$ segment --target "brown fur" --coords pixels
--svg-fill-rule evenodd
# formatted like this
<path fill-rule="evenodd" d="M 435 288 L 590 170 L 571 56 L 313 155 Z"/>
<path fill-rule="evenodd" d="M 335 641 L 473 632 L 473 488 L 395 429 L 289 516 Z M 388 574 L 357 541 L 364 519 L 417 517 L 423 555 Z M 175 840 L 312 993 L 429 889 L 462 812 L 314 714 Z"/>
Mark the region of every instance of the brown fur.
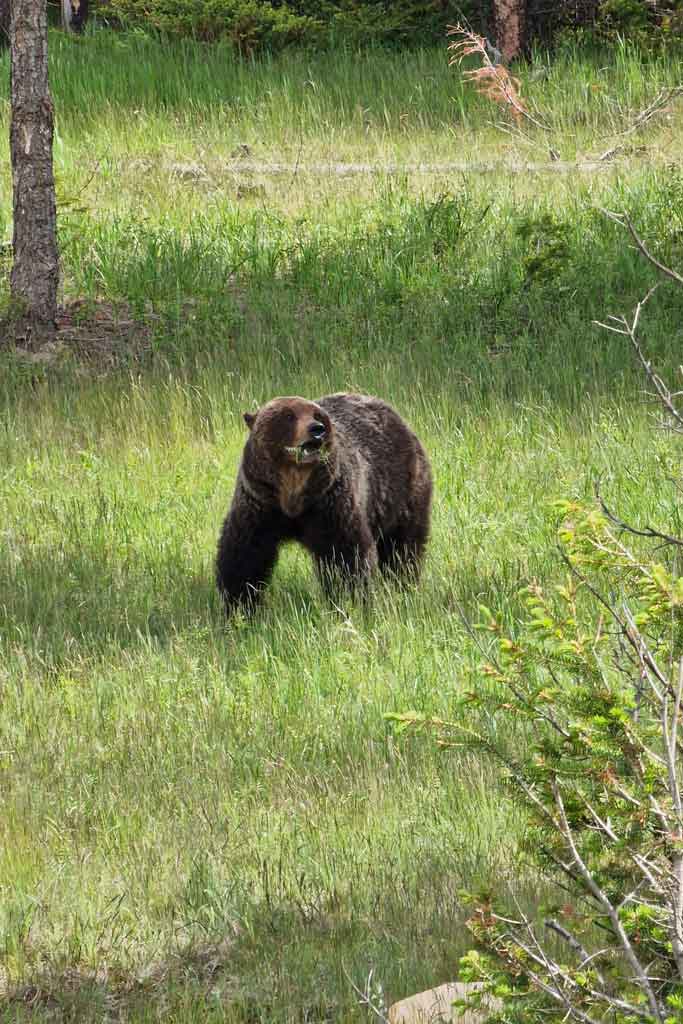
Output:
<path fill-rule="evenodd" d="M 291 518 L 298 516 L 303 510 L 305 499 L 305 495 L 311 473 L 311 466 L 286 465 L 281 467 L 279 475 L 279 503 L 284 513 Z"/>
<path fill-rule="evenodd" d="M 228 606 L 241 601 L 252 601 L 269 579 L 281 543 L 295 539 L 312 552 L 324 582 L 339 573 L 352 582 L 362 579 L 375 567 L 406 572 L 417 578 L 429 532 L 432 485 L 430 466 L 422 445 L 395 410 L 382 400 L 366 396 L 340 393 L 312 402 L 299 397 L 276 398 L 254 414 L 244 414 L 249 430 L 232 503 L 219 540 L 216 569 L 218 585 Z"/>

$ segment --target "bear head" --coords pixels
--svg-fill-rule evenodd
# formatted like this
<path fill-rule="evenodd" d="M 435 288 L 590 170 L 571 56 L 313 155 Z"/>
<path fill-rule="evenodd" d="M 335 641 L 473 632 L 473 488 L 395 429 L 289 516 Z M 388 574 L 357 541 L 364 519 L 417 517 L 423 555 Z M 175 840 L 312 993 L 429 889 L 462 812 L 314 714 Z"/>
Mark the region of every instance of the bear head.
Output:
<path fill-rule="evenodd" d="M 310 502 L 326 490 L 333 475 L 333 452 L 334 430 L 331 419 L 322 407 L 301 397 L 276 397 L 254 413 L 244 413 L 244 419 L 250 432 L 245 450 L 244 469 L 250 483 L 274 491 L 281 510 L 289 517 L 299 517 Z"/>

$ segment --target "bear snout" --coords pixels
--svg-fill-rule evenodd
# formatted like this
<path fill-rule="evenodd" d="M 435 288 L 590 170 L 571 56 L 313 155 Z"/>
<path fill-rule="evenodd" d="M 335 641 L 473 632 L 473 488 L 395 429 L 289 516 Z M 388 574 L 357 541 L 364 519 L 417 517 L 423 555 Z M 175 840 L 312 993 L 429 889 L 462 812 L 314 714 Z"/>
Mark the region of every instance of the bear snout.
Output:
<path fill-rule="evenodd" d="M 317 420 L 313 420 L 309 425 L 308 431 L 311 438 L 315 440 L 322 440 L 325 436 L 327 432 L 325 425 L 321 422 Z"/>

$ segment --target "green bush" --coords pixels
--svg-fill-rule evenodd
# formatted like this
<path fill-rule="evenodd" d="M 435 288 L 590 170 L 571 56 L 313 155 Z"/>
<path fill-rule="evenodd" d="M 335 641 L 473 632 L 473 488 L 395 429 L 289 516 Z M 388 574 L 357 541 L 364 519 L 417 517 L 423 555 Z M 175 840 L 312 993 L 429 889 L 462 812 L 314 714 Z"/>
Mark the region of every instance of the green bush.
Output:
<path fill-rule="evenodd" d="M 249 54 L 262 49 L 276 51 L 292 44 L 305 44 L 321 47 L 331 42 L 370 43 L 414 42 L 422 44 L 444 38 L 447 25 L 466 14 L 479 24 L 482 3 L 476 0 L 459 4 L 449 0 L 295 0 L 99 0 L 99 13 L 122 24 L 195 38 L 203 41 L 230 40 L 240 52 Z"/>
<path fill-rule="evenodd" d="M 444 40 L 448 25 L 459 22 L 469 24 L 474 31 L 496 38 L 492 0 L 318 0 L 95 0 L 94 9 L 120 23 L 208 41 L 229 39 L 239 51 L 248 54 L 262 49 L 276 51 L 292 44 L 304 44 L 320 48 L 339 43 L 423 44 Z M 671 0 L 664 6 L 639 0 L 604 0 L 589 4 L 548 4 L 540 0 L 528 0 L 526 24 L 527 43 L 551 44 L 561 35 L 581 35 L 598 42 L 629 38 L 648 48 L 669 40 L 683 29 L 683 0 Z"/>
<path fill-rule="evenodd" d="M 620 40 L 629 40 L 646 50 L 660 47 L 680 36 L 683 28 L 683 0 L 672 0 L 664 5 L 656 2 L 648 3 L 643 0 L 604 0 L 597 6 L 594 18 L 583 26 L 590 29 L 596 41 L 614 43 Z M 572 28 L 579 27 L 570 23 L 568 27 Z"/>
<path fill-rule="evenodd" d="M 184 0 L 107 0 L 100 10 L 124 24 L 160 31 L 174 35 L 190 36 L 203 41 L 230 40 L 240 52 L 247 54 L 263 48 L 278 50 L 290 44 L 317 40 L 323 23 L 310 16 L 298 14 L 285 4 L 278 7 L 255 0 L 193 0 L 192 4 Z"/>
<path fill-rule="evenodd" d="M 462 5 L 436 0 L 374 0 L 342 0 L 330 6 L 330 25 L 335 35 L 355 41 L 366 39 L 376 42 L 411 41 L 422 43 L 443 39 L 449 23 L 461 20 L 463 6 L 468 9 L 475 23 L 480 23 L 478 5 L 473 3 Z"/>
<path fill-rule="evenodd" d="M 562 506 L 558 539 L 571 572 L 553 591 L 532 584 L 526 591 L 527 618 L 512 635 L 488 613 L 485 627 L 494 638 L 494 652 L 476 688 L 464 694 L 452 724 L 411 715 L 398 716 L 403 725 L 436 727 L 443 742 L 485 753 L 495 761 L 528 823 L 515 876 L 497 891 L 463 895 L 471 910 L 468 924 L 480 947 L 461 959 L 461 978 L 485 983 L 474 1004 L 487 992 L 502 1000 L 503 1009 L 488 1019 L 503 1024 L 530 1024 L 552 1019 L 590 1024 L 677 1024 L 683 1009 L 683 746 L 679 732 L 683 694 L 683 580 L 637 543 L 627 544 L 622 529 L 599 510 L 568 502 Z M 535 920 L 525 915 L 515 892 L 530 879 L 547 898 Z"/>

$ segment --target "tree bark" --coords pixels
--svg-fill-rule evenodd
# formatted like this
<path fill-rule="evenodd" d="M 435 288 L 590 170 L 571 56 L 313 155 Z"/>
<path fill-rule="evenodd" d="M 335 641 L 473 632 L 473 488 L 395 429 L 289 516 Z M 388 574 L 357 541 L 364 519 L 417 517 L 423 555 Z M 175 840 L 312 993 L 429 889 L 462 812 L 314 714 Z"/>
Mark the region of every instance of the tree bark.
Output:
<path fill-rule="evenodd" d="M 56 204 L 52 157 L 54 115 L 48 80 L 47 44 L 47 0 L 12 0 L 10 33 L 11 53 L 11 110 L 10 141 L 13 187 L 14 230 L 13 235 L 14 261 L 10 280 L 13 303 L 29 342 L 53 334 L 57 311 L 57 292 L 59 281 L 59 260 L 56 229 Z"/>
<path fill-rule="evenodd" d="M 503 62 L 507 64 L 521 53 L 524 43 L 525 19 L 526 0 L 494 0 L 494 10 L 497 40 L 497 47 L 501 51 Z"/>

